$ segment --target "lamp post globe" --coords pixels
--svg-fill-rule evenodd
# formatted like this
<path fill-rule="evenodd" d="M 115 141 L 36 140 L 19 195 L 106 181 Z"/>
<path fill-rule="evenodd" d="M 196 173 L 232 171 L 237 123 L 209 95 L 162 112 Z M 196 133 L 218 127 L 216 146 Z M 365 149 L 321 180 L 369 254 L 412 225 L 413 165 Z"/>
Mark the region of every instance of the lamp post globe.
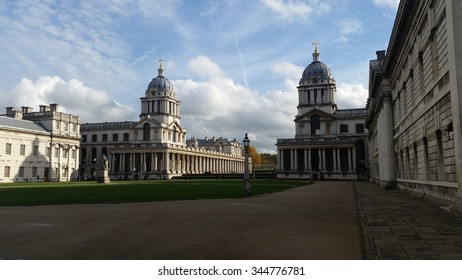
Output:
<path fill-rule="evenodd" d="M 244 171 L 243 190 L 243 195 L 246 196 L 250 196 L 251 194 L 251 189 L 249 175 L 249 149 L 250 141 L 248 137 L 247 133 L 245 133 L 245 138 L 243 139 L 244 151 Z"/>

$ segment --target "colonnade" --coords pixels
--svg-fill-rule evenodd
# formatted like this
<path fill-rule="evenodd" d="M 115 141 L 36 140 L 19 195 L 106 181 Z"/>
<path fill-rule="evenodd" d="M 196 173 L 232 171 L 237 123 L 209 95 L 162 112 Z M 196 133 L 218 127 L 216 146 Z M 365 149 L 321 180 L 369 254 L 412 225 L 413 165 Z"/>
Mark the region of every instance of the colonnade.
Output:
<path fill-rule="evenodd" d="M 348 172 L 346 173 L 356 172 L 356 159 L 355 157 L 356 151 L 355 147 L 345 147 L 341 148 L 298 148 L 278 149 L 278 170 L 283 171 L 310 171 L 333 172 Z"/>
<path fill-rule="evenodd" d="M 194 174 L 213 173 L 219 174 L 240 173 L 244 173 L 244 162 L 242 158 L 238 157 L 222 157 L 210 155 L 189 153 L 183 153 L 168 151 L 160 152 L 115 153 L 110 154 L 109 158 L 110 174 L 133 172 L 148 173 L 157 173 L 159 172 L 171 174 Z"/>

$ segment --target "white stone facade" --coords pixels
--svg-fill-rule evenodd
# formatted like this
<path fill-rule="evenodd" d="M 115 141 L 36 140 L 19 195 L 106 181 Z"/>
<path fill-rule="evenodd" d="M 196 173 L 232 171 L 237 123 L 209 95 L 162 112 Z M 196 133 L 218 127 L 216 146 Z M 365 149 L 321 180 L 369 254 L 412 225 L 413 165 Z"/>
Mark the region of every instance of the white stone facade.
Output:
<path fill-rule="evenodd" d="M 48 181 L 69 181 L 77 178 L 79 166 L 80 124 L 79 117 L 65 113 L 59 112 L 57 104 L 40 106 L 40 111 L 34 113 L 30 107 L 23 107 L 21 112 L 8 106 L 6 114 L 0 117 L 0 182 Z"/>
<path fill-rule="evenodd" d="M 278 158 L 277 173 L 277 178 L 286 179 L 343 180 L 355 180 L 367 176 L 367 131 L 364 126 L 366 115 L 366 109 L 354 109 L 338 110 L 335 102 L 336 94 L 336 84 L 329 68 L 319 60 L 319 53 L 316 46 L 313 56 L 313 61 L 304 71 L 298 87 L 299 97 L 298 113 L 295 119 L 295 138 L 277 140 L 277 154 Z"/>
<path fill-rule="evenodd" d="M 82 124 L 82 141 L 80 177 L 84 179 L 89 178 L 94 178 L 98 169 L 101 165 L 101 159 L 104 154 L 109 160 L 109 175 L 111 179 L 168 179 L 189 174 L 240 174 L 244 172 L 244 161 L 241 145 L 238 141 L 221 138 L 214 139 L 213 143 L 198 141 L 187 143 L 186 138 L 186 131 L 180 124 L 180 101 L 176 99 L 176 95 L 172 84 L 163 74 L 164 69 L 161 62 L 158 74 L 149 84 L 144 97 L 141 98 L 141 112 L 139 121 L 113 122 Z"/>
<path fill-rule="evenodd" d="M 370 148 L 371 178 L 386 186 L 396 187 L 440 200 L 457 202 L 462 185 L 462 145 L 461 141 L 462 75 L 462 34 L 460 30 L 462 23 L 462 9 L 459 1 L 447 0 L 419 1 L 403 0 L 400 4 L 387 51 L 380 51 L 376 60 L 371 61 L 367 127 L 370 132 Z"/>

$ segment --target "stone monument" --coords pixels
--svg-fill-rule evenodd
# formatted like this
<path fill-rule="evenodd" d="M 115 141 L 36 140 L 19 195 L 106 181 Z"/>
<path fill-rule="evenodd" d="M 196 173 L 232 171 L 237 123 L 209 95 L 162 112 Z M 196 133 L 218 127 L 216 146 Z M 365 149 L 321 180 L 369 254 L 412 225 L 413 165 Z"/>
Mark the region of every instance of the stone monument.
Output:
<path fill-rule="evenodd" d="M 109 165 L 107 157 L 103 154 L 102 159 L 102 164 L 100 168 L 97 172 L 97 182 L 100 183 L 110 183 L 109 174 Z"/>

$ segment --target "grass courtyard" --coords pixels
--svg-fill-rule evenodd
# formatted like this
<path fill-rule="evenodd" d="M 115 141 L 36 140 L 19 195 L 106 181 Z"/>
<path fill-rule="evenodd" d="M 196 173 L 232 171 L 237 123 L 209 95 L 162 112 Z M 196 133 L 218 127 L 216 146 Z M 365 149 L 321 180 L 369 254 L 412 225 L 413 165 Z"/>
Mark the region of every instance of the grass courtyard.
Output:
<path fill-rule="evenodd" d="M 242 191 L 243 180 L 186 180 L 154 181 L 114 181 L 109 184 L 99 184 L 95 182 L 56 182 L 0 184 L 0 206 L 20 206 L 43 205 L 98 203 L 114 203 L 183 200 L 204 199 L 243 198 Z M 301 181 L 269 180 L 251 180 L 252 194 L 257 195 L 282 191 L 291 188 L 309 184 L 309 181 Z"/>

